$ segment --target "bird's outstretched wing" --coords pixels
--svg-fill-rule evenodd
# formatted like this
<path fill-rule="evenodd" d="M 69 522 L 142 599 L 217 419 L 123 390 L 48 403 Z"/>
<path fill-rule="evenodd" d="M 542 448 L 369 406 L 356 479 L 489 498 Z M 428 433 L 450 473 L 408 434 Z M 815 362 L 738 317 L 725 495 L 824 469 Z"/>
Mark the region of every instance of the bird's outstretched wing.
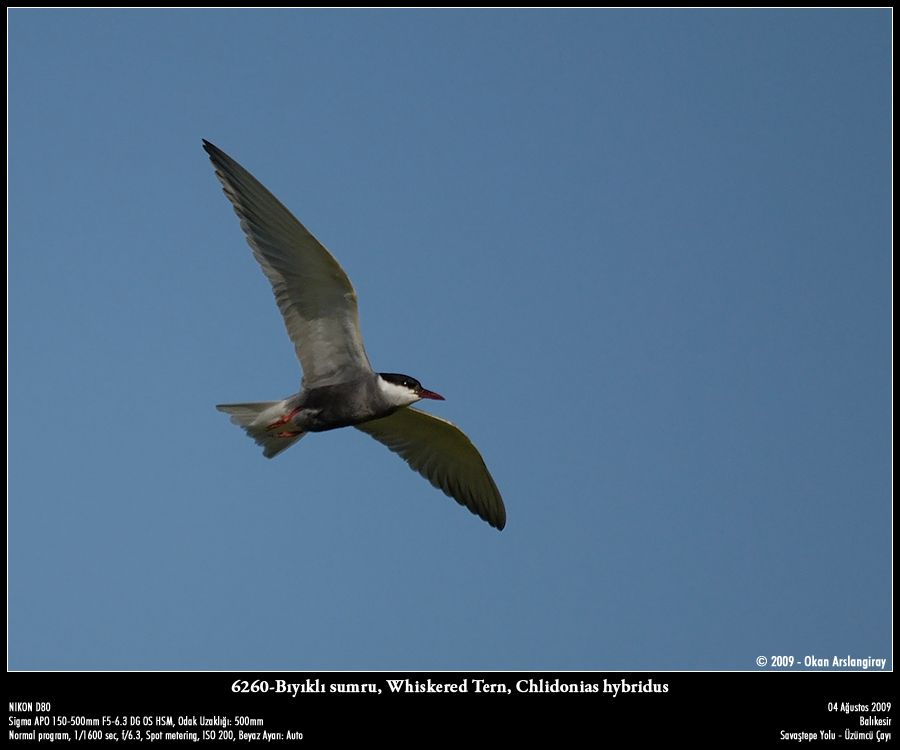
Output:
<path fill-rule="evenodd" d="M 225 193 L 232 204 L 255 256 L 272 285 L 275 297 L 304 372 L 304 382 L 309 388 L 346 381 L 372 370 L 364 346 L 360 330 L 356 293 L 345 272 L 334 258 L 298 220 L 251 174 L 214 145 L 204 140 L 203 146 L 214 166 Z"/>
<path fill-rule="evenodd" d="M 438 488 L 497 529 L 503 530 L 506 520 L 506 512 L 501 496 L 478 450 L 463 432 L 452 423 L 416 409 L 403 408 L 386 417 L 357 424 L 356 428 L 368 434 L 402 457 L 411 467 Z"/>

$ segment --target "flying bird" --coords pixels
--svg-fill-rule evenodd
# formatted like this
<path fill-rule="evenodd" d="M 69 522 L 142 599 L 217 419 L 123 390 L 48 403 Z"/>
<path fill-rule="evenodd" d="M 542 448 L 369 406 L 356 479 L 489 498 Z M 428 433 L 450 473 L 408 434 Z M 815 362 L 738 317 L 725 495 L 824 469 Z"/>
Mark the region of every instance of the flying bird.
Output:
<path fill-rule="evenodd" d="M 368 359 L 360 329 L 356 291 L 341 266 L 317 239 L 247 170 L 206 139 L 202 142 L 236 214 L 254 255 L 273 288 L 274 296 L 303 371 L 299 394 L 277 401 L 217 405 L 261 447 L 266 458 L 273 458 L 309 433 L 352 426 L 379 441 L 435 486 L 497 529 L 504 528 L 506 517 L 503 500 L 477 448 L 461 430 L 448 421 L 409 406 L 423 399 L 444 400 L 439 394 L 424 388 L 418 380 L 407 375 L 375 372 Z"/>

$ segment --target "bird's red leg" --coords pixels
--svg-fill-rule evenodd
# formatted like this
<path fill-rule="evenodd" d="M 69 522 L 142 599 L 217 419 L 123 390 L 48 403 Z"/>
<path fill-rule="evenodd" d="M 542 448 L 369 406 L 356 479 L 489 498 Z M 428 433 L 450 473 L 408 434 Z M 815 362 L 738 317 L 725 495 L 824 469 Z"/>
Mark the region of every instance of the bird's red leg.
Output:
<path fill-rule="evenodd" d="M 295 416 L 303 410 L 302 407 L 297 407 L 290 412 L 268 425 L 266 429 L 271 430 L 289 423 L 293 418 Z M 280 437 L 281 435 L 276 435 Z"/>

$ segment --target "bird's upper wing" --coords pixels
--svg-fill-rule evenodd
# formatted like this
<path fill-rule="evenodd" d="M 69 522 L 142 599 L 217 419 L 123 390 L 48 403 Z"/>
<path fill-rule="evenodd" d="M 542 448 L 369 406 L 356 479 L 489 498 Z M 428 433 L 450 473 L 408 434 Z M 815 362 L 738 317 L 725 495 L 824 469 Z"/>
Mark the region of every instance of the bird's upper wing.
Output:
<path fill-rule="evenodd" d="M 503 529 L 506 521 L 505 508 L 500 494 L 478 450 L 463 432 L 450 422 L 413 408 L 403 408 L 386 417 L 354 425 L 358 429 L 367 433 L 403 458 L 416 471 L 445 493 L 496 528 Z"/>
<path fill-rule="evenodd" d="M 204 140 L 203 145 L 211 160 L 227 197 L 231 201 L 255 256 L 272 285 L 275 297 L 304 372 L 304 383 L 308 386 L 326 385 L 351 379 L 362 371 L 371 372 L 360 331 L 356 293 L 345 272 L 334 258 L 296 218 L 251 174 L 214 145 Z"/>

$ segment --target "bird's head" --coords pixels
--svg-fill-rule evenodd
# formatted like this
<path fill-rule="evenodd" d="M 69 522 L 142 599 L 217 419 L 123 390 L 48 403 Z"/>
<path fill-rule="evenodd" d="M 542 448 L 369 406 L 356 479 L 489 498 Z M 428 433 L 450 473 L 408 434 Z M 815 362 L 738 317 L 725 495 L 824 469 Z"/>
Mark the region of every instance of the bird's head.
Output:
<path fill-rule="evenodd" d="M 420 382 L 414 378 L 406 375 L 391 373 L 379 373 L 378 384 L 383 394 L 391 404 L 400 407 L 409 405 L 422 399 L 445 400 L 443 396 L 423 388 Z"/>

